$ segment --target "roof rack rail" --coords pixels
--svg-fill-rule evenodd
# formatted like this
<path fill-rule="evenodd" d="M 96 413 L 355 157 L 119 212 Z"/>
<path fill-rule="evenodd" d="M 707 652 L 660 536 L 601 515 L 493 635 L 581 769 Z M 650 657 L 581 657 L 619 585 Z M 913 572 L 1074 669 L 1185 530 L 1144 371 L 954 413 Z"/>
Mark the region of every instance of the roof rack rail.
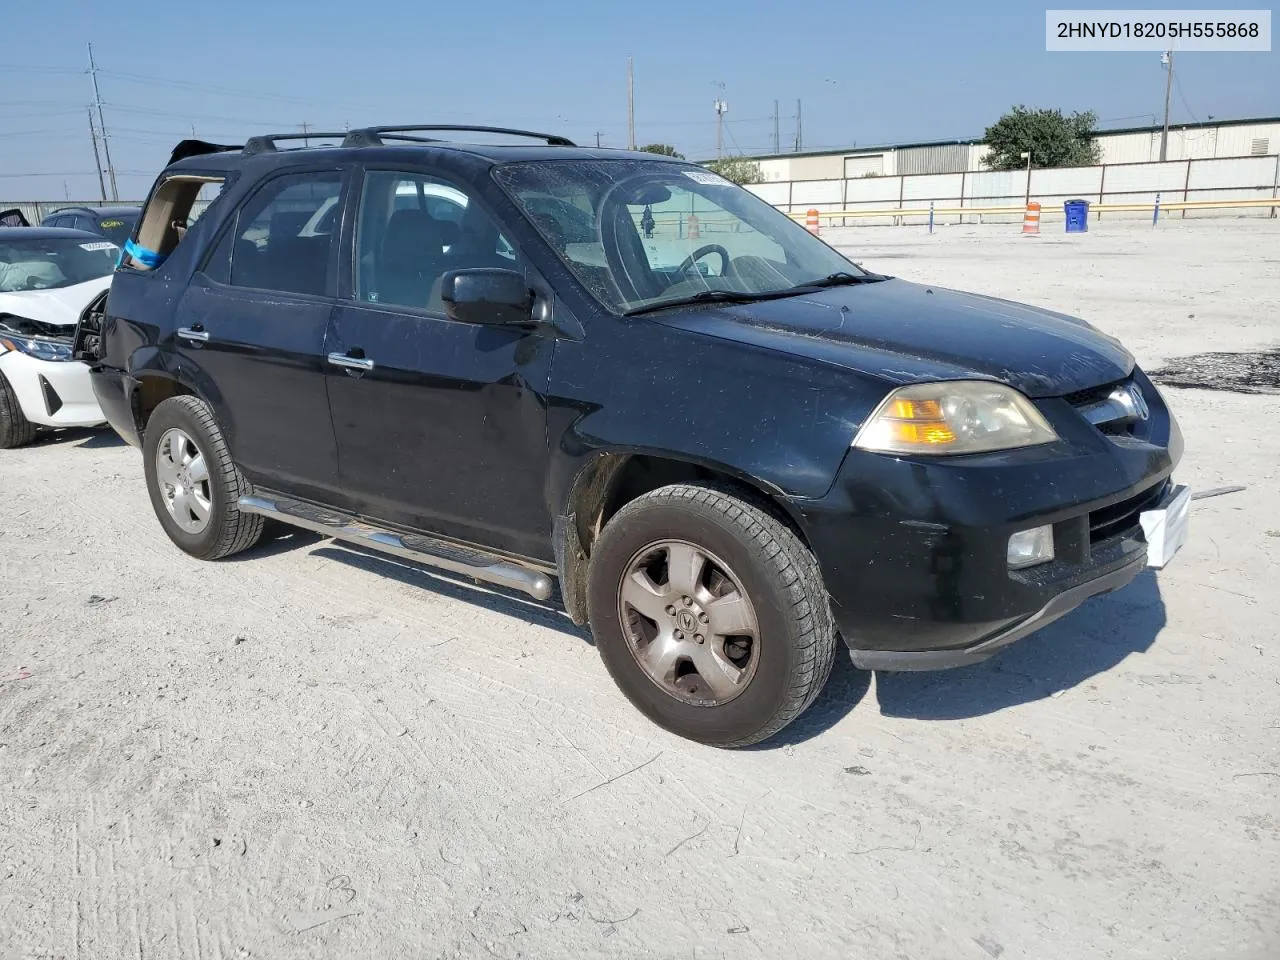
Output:
<path fill-rule="evenodd" d="M 285 133 L 255 136 L 247 139 L 242 149 L 242 153 L 246 155 L 278 151 L 276 141 L 287 140 L 332 139 L 343 139 L 348 136 L 346 131 L 339 132 L 311 131 L 304 133 Z"/>
<path fill-rule="evenodd" d="M 348 147 L 375 146 L 383 144 L 383 135 L 387 135 L 386 139 L 433 142 L 429 139 L 405 136 L 408 132 L 423 131 L 468 132 L 490 133 L 542 140 L 551 146 L 577 146 L 573 142 L 562 136 L 516 129 L 485 126 L 417 124 L 407 125 L 374 126 L 351 130 L 345 137 L 343 145 Z"/>

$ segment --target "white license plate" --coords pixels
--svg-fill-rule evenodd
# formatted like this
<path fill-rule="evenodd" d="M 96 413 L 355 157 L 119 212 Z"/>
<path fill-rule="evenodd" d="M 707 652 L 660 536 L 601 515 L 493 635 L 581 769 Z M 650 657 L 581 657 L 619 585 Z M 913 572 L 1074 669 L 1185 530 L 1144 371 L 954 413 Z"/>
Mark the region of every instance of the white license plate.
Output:
<path fill-rule="evenodd" d="M 1187 540 L 1191 491 L 1187 485 L 1174 485 L 1155 509 L 1144 511 L 1140 514 L 1140 521 L 1148 546 L 1147 566 L 1160 569 L 1168 563 Z"/>

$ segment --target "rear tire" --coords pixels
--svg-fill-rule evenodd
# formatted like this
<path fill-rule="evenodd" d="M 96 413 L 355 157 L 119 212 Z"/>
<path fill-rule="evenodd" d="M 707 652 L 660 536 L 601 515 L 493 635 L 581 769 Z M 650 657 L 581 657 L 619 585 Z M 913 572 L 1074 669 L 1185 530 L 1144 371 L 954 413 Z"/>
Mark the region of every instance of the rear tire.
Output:
<path fill-rule="evenodd" d="M 654 490 L 625 505 L 605 526 L 592 550 L 588 589 L 590 622 L 599 652 L 618 686 L 639 710 L 663 728 L 686 738 L 719 747 L 741 747 L 768 739 L 799 716 L 815 699 L 831 673 L 837 636 L 826 592 L 815 558 L 790 528 L 766 510 L 727 490 L 679 483 Z"/>
<path fill-rule="evenodd" d="M 143 444 L 144 470 L 153 509 L 170 539 L 185 552 L 200 559 L 215 560 L 241 552 L 257 543 L 263 531 L 263 517 L 240 512 L 237 506 L 239 498 L 252 492 L 249 484 L 237 468 L 209 406 L 197 397 L 185 395 L 167 399 L 158 405 L 147 422 Z"/>
<path fill-rule="evenodd" d="M 39 429 L 25 417 L 15 393 L 7 378 L 0 371 L 0 449 L 11 449 L 28 444 L 33 441 Z"/>

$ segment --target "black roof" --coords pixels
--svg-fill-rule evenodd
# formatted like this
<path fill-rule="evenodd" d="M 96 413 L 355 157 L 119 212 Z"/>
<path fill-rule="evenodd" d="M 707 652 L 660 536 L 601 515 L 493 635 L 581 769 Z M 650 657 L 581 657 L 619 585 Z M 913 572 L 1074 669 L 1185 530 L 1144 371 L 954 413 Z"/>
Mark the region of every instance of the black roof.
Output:
<path fill-rule="evenodd" d="M 76 229 L 53 227 L 30 226 L 28 227 L 10 227 L 0 228 L 0 241 L 55 239 L 76 239 L 103 242 L 104 238 L 98 234 Z"/>

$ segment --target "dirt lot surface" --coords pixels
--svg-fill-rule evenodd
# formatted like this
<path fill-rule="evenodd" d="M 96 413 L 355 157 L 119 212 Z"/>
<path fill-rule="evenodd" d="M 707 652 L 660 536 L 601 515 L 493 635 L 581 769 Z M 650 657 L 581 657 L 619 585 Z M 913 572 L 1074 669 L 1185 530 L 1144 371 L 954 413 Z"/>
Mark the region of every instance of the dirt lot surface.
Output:
<path fill-rule="evenodd" d="M 171 547 L 150 511 L 138 453 L 100 432 L 70 433 L 0 457 L 0 958 L 111 958 L 701 957 L 1048 958 L 1274 958 L 1280 955 L 1280 429 L 1280 396 L 1168 389 L 1188 442 L 1180 479 L 1198 490 L 1243 483 L 1248 491 L 1195 502 L 1191 542 L 1168 569 L 1088 605 L 984 665 L 941 674 L 860 674 L 841 660 L 825 693 L 803 719 L 763 748 L 726 753 L 680 741 L 649 725 L 614 688 L 589 642 L 556 610 L 448 581 L 412 565 L 362 554 L 305 533 L 277 539 L 227 563 L 201 564 Z M 832 238 L 873 269 L 1078 312 L 1125 341 L 1148 367 L 1187 353 L 1273 348 L 1280 339 L 1280 221 L 1169 223 L 1102 225 L 1085 236 L 1018 237 L 1016 227 L 836 230 Z"/>

